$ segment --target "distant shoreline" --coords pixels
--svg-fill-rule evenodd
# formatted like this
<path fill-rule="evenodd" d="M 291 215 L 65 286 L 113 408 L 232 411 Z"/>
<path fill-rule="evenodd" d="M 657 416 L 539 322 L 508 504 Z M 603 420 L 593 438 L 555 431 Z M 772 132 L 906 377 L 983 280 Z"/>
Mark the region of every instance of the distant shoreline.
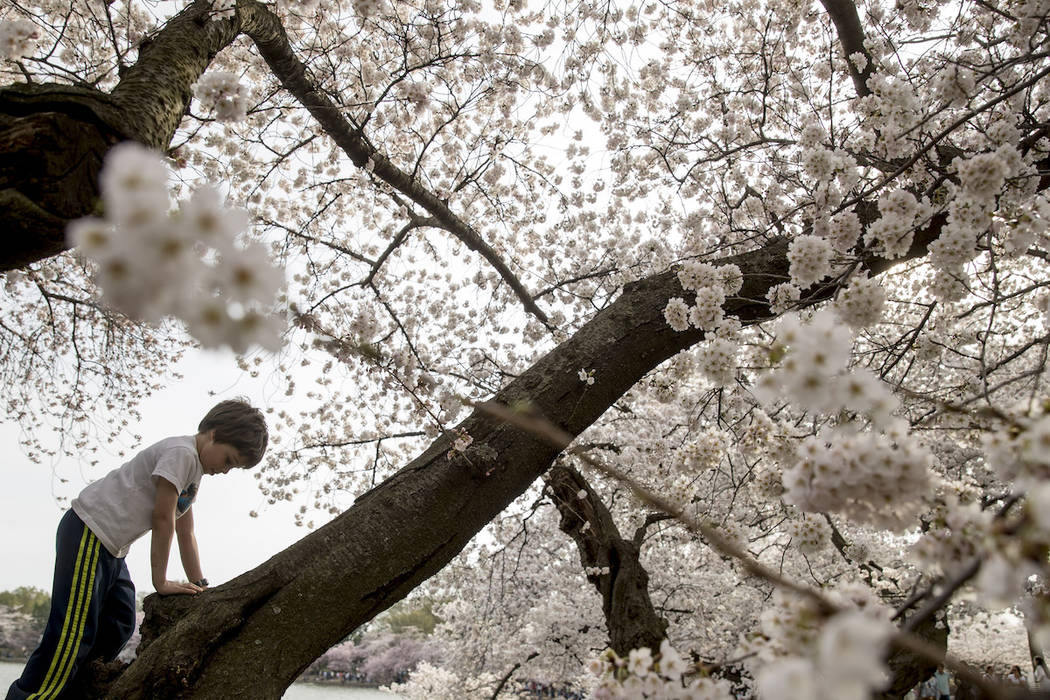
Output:
<path fill-rule="evenodd" d="M 381 687 L 381 684 L 375 684 L 358 681 L 345 681 L 334 679 L 298 678 L 292 683 L 325 686 L 333 686 L 368 689 L 377 690 Z"/>

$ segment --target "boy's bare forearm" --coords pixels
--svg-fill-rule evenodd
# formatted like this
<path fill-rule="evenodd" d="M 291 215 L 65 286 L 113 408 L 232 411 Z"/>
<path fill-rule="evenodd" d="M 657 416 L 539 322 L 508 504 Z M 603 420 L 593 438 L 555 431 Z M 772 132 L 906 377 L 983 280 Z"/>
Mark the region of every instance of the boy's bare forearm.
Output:
<path fill-rule="evenodd" d="M 167 567 L 174 528 L 174 518 L 168 519 L 155 517 L 153 521 L 151 544 L 151 571 L 154 587 L 159 590 L 167 580 Z"/>
<path fill-rule="evenodd" d="M 196 582 L 202 580 L 204 577 L 199 557 L 199 552 L 195 536 L 193 532 L 188 533 L 179 537 L 179 545 L 180 555 L 184 570 L 190 581 Z"/>
<path fill-rule="evenodd" d="M 170 521 L 159 518 L 154 518 L 151 545 L 151 569 L 154 587 L 158 593 L 163 595 L 178 594 L 191 594 L 200 592 L 202 588 L 192 583 L 185 583 L 167 580 L 167 564 L 174 532 L 174 517 Z"/>
<path fill-rule="evenodd" d="M 167 568 L 172 540 L 176 530 L 175 517 L 175 509 L 177 504 L 178 492 L 173 484 L 160 477 L 154 477 L 157 485 L 157 492 L 152 516 L 151 557 L 151 572 L 155 589 L 162 595 L 194 593 L 201 591 L 200 587 L 193 584 L 181 583 L 167 580 Z"/>

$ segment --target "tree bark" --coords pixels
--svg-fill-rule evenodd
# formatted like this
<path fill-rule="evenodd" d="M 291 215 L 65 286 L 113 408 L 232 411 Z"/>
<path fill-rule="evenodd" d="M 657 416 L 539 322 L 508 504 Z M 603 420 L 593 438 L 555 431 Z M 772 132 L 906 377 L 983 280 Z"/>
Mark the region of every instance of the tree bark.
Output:
<path fill-rule="evenodd" d="M 611 647 L 620 657 L 626 657 L 630 650 L 645 647 L 656 653 L 666 635 L 667 622 L 657 614 L 648 591 L 648 574 L 640 561 L 640 544 L 622 537 L 607 507 L 578 471 L 569 466 L 557 465 L 549 470 L 546 481 L 561 518 L 558 526 L 576 542 L 582 566 L 586 569 L 608 569 L 608 573 L 588 573 L 587 577 L 602 597 L 602 605 Z"/>
<path fill-rule="evenodd" d="M 139 46 L 139 57 L 109 95 L 90 86 L 19 84 L 0 87 L 0 218 L 5 224 L 0 256 L 0 271 L 18 269 L 66 250 L 65 227 L 70 220 L 100 212 L 98 177 L 105 153 L 119 141 L 134 140 L 159 150 L 166 150 L 192 98 L 191 86 L 205 70 L 216 53 L 234 40 L 240 30 L 234 21 L 210 21 L 207 14 L 211 2 L 197 0 Z"/>

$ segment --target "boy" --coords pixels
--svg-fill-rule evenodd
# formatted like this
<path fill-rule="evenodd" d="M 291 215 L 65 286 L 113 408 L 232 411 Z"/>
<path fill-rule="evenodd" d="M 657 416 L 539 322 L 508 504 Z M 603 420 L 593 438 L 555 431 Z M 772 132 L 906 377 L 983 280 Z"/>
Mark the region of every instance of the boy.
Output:
<path fill-rule="evenodd" d="M 50 616 L 40 643 L 29 659 L 20 678 L 9 687 L 6 700 L 53 700 L 60 697 L 84 662 L 99 658 L 109 661 L 115 658 L 132 634 L 135 623 L 135 592 L 124 558 L 132 542 L 151 529 L 151 567 L 153 584 L 159 594 L 194 594 L 209 585 L 201 572 L 191 509 L 203 474 L 223 474 L 234 468 L 247 468 L 260 463 L 267 444 L 267 430 L 262 413 L 242 399 L 220 401 L 201 421 L 196 435 L 167 438 L 143 450 L 122 466 L 84 488 L 60 522 L 57 535 L 56 560 Z M 194 583 L 181 583 L 167 579 L 167 565 L 173 535 L 177 535 L 184 571 Z"/>

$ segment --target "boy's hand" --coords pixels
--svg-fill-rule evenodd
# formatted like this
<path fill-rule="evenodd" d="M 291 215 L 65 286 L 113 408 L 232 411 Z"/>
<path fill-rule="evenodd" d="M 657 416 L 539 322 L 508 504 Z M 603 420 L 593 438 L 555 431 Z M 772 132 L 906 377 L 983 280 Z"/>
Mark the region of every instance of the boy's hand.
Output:
<path fill-rule="evenodd" d="M 201 592 L 203 589 L 192 583 L 165 580 L 160 584 L 155 586 L 156 592 L 161 595 L 186 594 L 195 594 Z"/>

